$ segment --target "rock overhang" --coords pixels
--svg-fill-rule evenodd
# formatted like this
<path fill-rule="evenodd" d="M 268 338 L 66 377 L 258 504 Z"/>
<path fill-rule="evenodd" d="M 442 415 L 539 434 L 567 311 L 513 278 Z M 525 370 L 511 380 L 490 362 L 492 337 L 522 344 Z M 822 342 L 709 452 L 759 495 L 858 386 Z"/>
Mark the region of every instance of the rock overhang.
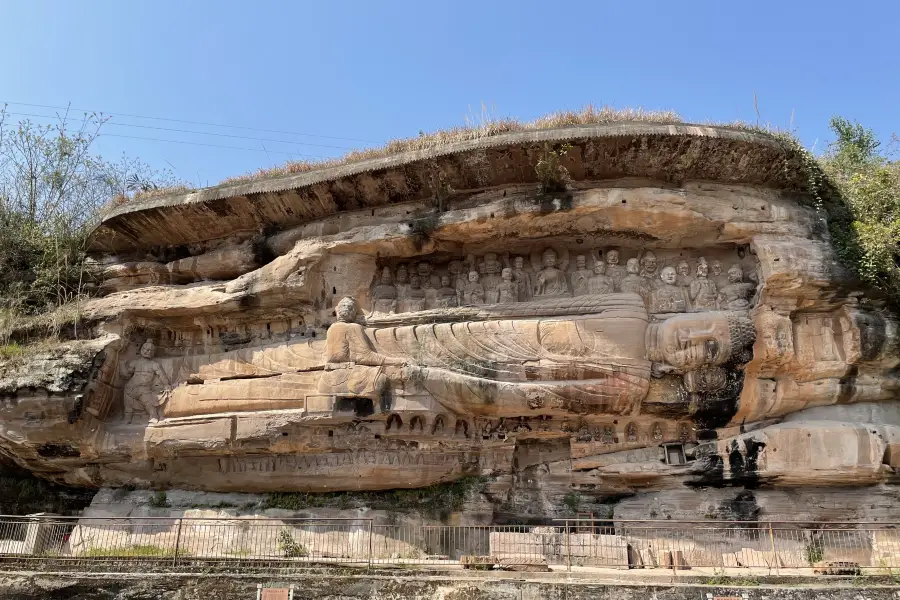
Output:
<path fill-rule="evenodd" d="M 498 186 L 539 183 L 534 167 L 547 150 L 563 143 L 571 146 L 561 162 L 574 182 L 633 178 L 675 185 L 688 181 L 704 181 L 803 192 L 807 184 L 799 158 L 774 136 L 727 127 L 681 124 L 630 123 L 586 125 L 503 134 L 467 140 L 299 173 L 221 185 L 195 191 L 162 195 L 123 204 L 109 211 L 92 234 L 89 249 L 96 253 L 121 253 L 163 246 L 183 246 L 231 237 L 246 238 L 258 233 L 270 234 L 345 211 L 371 209 L 406 202 L 420 202 L 433 198 L 436 178 L 454 195 L 463 195 Z"/>

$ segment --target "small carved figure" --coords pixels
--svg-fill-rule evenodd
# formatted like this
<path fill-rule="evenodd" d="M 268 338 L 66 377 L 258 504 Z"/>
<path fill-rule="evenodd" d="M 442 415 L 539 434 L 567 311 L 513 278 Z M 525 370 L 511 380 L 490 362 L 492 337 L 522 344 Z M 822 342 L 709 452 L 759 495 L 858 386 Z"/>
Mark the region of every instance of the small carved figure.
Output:
<path fill-rule="evenodd" d="M 704 258 L 701 258 L 698 263 L 695 281 L 691 282 L 690 293 L 690 298 L 693 310 L 696 312 L 707 310 L 714 310 L 718 308 L 718 291 L 715 283 L 708 279 L 709 266 Z"/>
<path fill-rule="evenodd" d="M 425 303 L 426 299 L 425 292 L 421 287 L 421 280 L 419 275 L 415 274 L 410 278 L 410 287 L 408 291 L 407 304 L 407 312 L 413 312 L 420 311 L 425 309 Z"/>
<path fill-rule="evenodd" d="M 679 441 L 683 442 L 687 442 L 691 440 L 692 434 L 692 430 L 691 426 L 687 423 L 681 423 L 679 426 Z"/>
<path fill-rule="evenodd" d="M 821 319 L 819 326 L 819 340 L 815 347 L 816 359 L 823 361 L 835 361 L 840 360 L 840 354 L 836 344 L 832 318 L 826 317 Z"/>
<path fill-rule="evenodd" d="M 496 253 L 485 253 L 483 264 L 484 275 L 481 279 L 481 283 L 485 291 L 485 302 L 489 304 L 497 303 L 499 300 L 499 293 L 498 288 L 501 282 L 501 278 L 500 273 L 502 268 L 502 264 L 497 258 Z"/>
<path fill-rule="evenodd" d="M 605 425 L 603 428 L 602 441 L 605 444 L 610 445 L 616 442 L 613 426 L 609 425 Z"/>
<path fill-rule="evenodd" d="M 579 296 L 589 294 L 589 280 L 592 274 L 586 267 L 586 258 L 583 254 L 576 256 L 576 269 L 571 276 L 572 291 L 574 296 Z"/>
<path fill-rule="evenodd" d="M 169 381 L 160 363 L 154 359 L 155 351 L 155 343 L 149 339 L 142 344 L 140 351 L 140 357 L 130 361 L 125 365 L 124 374 L 128 380 L 124 387 L 124 412 L 127 423 L 132 423 L 134 412 L 143 412 L 147 414 L 151 423 L 159 420 L 158 408 L 168 399 L 168 389 L 159 394 L 157 387 L 160 383 L 168 388 Z"/>
<path fill-rule="evenodd" d="M 428 261 L 422 261 L 418 263 L 416 271 L 420 280 L 420 285 L 422 289 L 438 289 L 440 286 L 440 279 L 437 275 L 433 274 L 433 267 Z"/>
<path fill-rule="evenodd" d="M 652 251 L 648 250 L 643 255 L 640 260 L 641 269 L 640 274 L 645 280 L 645 289 L 652 290 L 660 284 L 659 277 L 659 273 L 657 269 L 658 263 L 656 256 Z"/>
<path fill-rule="evenodd" d="M 687 261 L 681 260 L 676 267 L 677 273 L 677 284 L 678 286 L 689 290 L 690 286 L 694 279 L 691 273 L 690 265 Z"/>
<path fill-rule="evenodd" d="M 720 291 L 729 282 L 729 278 L 725 275 L 723 275 L 723 267 L 721 261 L 717 260 L 713 260 L 709 263 L 710 267 L 709 279 L 713 281 Z"/>
<path fill-rule="evenodd" d="M 439 308 L 447 308 L 456 307 L 458 303 L 457 291 L 451 285 L 451 280 L 449 276 L 445 275 L 441 277 L 441 287 L 438 292 L 437 301 Z"/>
<path fill-rule="evenodd" d="M 625 274 L 622 268 L 619 264 L 620 256 L 618 250 L 612 249 L 606 252 L 606 274 L 614 281 L 615 289 L 619 289 L 619 285 Z"/>
<path fill-rule="evenodd" d="M 645 293 L 645 280 L 639 274 L 639 262 L 637 258 L 632 258 L 627 260 L 626 265 L 626 274 L 620 282 L 619 287 L 621 292 L 638 294 L 644 297 Z"/>
<path fill-rule="evenodd" d="M 660 423 L 654 423 L 652 427 L 651 434 L 654 441 L 662 441 L 664 438 L 664 434 L 662 426 Z"/>
<path fill-rule="evenodd" d="M 397 298 L 399 302 L 398 312 L 405 312 L 406 308 L 402 303 L 408 298 L 409 283 L 408 272 L 405 265 L 402 264 L 398 266 L 395 278 L 395 284 L 397 291 Z"/>
<path fill-rule="evenodd" d="M 480 305 L 484 304 L 484 289 L 479 281 L 480 277 L 478 272 L 474 270 L 469 272 L 468 281 L 464 290 L 464 305 Z"/>
<path fill-rule="evenodd" d="M 391 272 L 389 267 L 385 267 L 382 271 L 381 280 L 380 284 L 374 287 L 372 291 L 372 301 L 373 313 L 380 314 L 392 314 L 396 312 L 397 308 L 397 288 L 393 285 Z"/>
<path fill-rule="evenodd" d="M 547 248 L 542 255 L 542 261 L 543 267 L 537 276 L 534 291 L 534 296 L 558 296 L 567 295 L 569 291 L 567 282 L 565 272 L 557 268 L 557 252 L 551 248 Z"/>
<path fill-rule="evenodd" d="M 386 356 L 374 351 L 363 326 L 355 321 L 358 310 L 356 301 L 350 297 L 345 297 L 337 304 L 336 311 L 338 321 L 330 326 L 327 331 L 325 347 L 325 365 L 318 383 L 318 393 L 346 397 L 362 397 L 371 399 L 375 407 L 379 407 L 383 396 L 387 390 L 389 382 L 384 370 L 386 365 L 403 365 L 405 361 Z"/>
<path fill-rule="evenodd" d="M 686 292 L 684 289 L 676 285 L 677 275 L 675 270 L 671 265 L 663 268 L 660 274 L 660 285 L 653 289 L 650 294 L 651 302 L 650 311 L 656 313 L 686 312 L 688 307 Z"/>
<path fill-rule="evenodd" d="M 448 263 L 448 271 L 450 275 L 451 283 L 452 287 L 456 290 L 457 296 L 457 303 L 462 305 L 463 295 L 463 291 L 467 282 L 467 278 L 465 274 L 463 274 L 463 265 L 461 261 L 455 260 Z"/>
<path fill-rule="evenodd" d="M 601 261 L 596 261 L 594 267 L 594 275 L 589 279 L 588 288 L 590 294 L 605 294 L 612 293 L 615 288 L 615 283 L 613 279 L 606 274 L 607 264 Z"/>
<path fill-rule="evenodd" d="M 630 443 L 636 442 L 638 439 L 638 429 L 636 423 L 630 423 L 626 426 L 625 433 L 626 441 Z"/>
<path fill-rule="evenodd" d="M 733 265 L 728 272 L 728 284 L 721 289 L 725 307 L 730 310 L 747 310 L 750 306 L 749 299 L 755 288 L 754 284 L 743 281 L 743 271 L 739 265 Z"/>
<path fill-rule="evenodd" d="M 524 269 L 524 258 L 521 256 L 515 256 L 513 263 L 513 279 L 516 283 L 518 288 L 518 301 L 530 301 L 532 297 L 532 282 L 530 273 Z"/>
<path fill-rule="evenodd" d="M 498 300 L 499 303 L 509 303 L 516 302 L 518 298 L 518 287 L 513 280 L 513 276 L 512 269 L 508 268 L 504 268 L 501 273 L 501 283 L 497 286 Z"/>

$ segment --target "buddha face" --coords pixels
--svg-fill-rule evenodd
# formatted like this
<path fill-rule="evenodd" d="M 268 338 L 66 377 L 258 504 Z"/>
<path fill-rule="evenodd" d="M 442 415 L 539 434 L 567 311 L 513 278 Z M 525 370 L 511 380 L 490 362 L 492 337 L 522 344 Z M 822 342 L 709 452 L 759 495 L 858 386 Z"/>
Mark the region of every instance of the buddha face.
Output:
<path fill-rule="evenodd" d="M 711 273 L 712 271 L 713 276 L 717 276 L 721 275 L 722 271 L 722 267 L 721 262 L 717 260 L 713 260 L 710 265 Z"/>
<path fill-rule="evenodd" d="M 664 282 L 669 285 L 674 285 L 677 278 L 677 274 L 674 268 L 669 266 L 663 268 L 660 274 L 660 279 Z"/>
<path fill-rule="evenodd" d="M 741 267 L 737 265 L 733 265 L 728 272 L 728 281 L 731 283 L 738 283 L 742 282 L 743 277 L 743 273 Z M 715 267 L 713 265 L 713 270 Z"/>
<path fill-rule="evenodd" d="M 677 273 L 683 277 L 689 276 L 690 272 L 690 268 L 689 264 L 685 261 L 681 261 L 677 266 Z"/>
<path fill-rule="evenodd" d="M 445 287 L 450 287 L 450 277 L 445 275 L 441 277 L 441 286 L 447 288 Z"/>
<path fill-rule="evenodd" d="M 647 273 L 655 273 L 657 266 L 657 260 L 654 253 L 648 251 L 641 259 L 641 265 Z"/>
<path fill-rule="evenodd" d="M 582 270 L 586 269 L 586 257 L 583 255 L 580 255 L 576 256 L 576 265 L 577 269 Z"/>
<path fill-rule="evenodd" d="M 648 350 L 651 360 L 667 363 L 684 371 L 693 370 L 705 365 L 714 365 L 726 363 L 731 353 L 731 337 L 728 320 L 722 312 L 721 313 L 684 314 L 672 317 L 659 324 L 651 326 Z"/>
<path fill-rule="evenodd" d="M 383 285 L 391 285 L 392 281 L 392 277 L 391 272 L 389 268 L 385 267 L 382 272 L 381 280 Z"/>
<path fill-rule="evenodd" d="M 497 259 L 497 255 L 493 253 L 487 253 L 485 257 L 484 265 L 486 274 L 494 274 L 500 271 L 501 267 L 501 263 Z"/>
<path fill-rule="evenodd" d="M 639 270 L 639 262 L 637 258 L 632 258 L 627 260 L 626 265 L 626 272 L 630 274 L 638 274 Z"/>
<path fill-rule="evenodd" d="M 338 304 L 336 308 L 336 314 L 339 321 L 344 322 L 351 322 L 355 320 L 357 311 L 357 306 L 355 300 L 349 297 L 344 297 Z"/>
<path fill-rule="evenodd" d="M 479 280 L 479 273 L 473 270 L 469 272 L 468 277 L 468 281 L 472 283 L 477 283 Z"/>
<path fill-rule="evenodd" d="M 140 348 L 139 352 L 142 357 L 146 359 L 152 359 L 155 354 L 155 343 L 149 339 L 144 342 Z"/>
<path fill-rule="evenodd" d="M 410 287 L 413 289 L 420 289 L 421 285 L 421 278 L 417 275 L 413 275 L 410 279 Z"/>
<path fill-rule="evenodd" d="M 594 273 L 598 275 L 602 275 L 605 274 L 606 270 L 606 265 L 605 263 L 601 261 L 597 261 L 594 266 Z"/>
<path fill-rule="evenodd" d="M 454 276 L 458 275 L 461 271 L 461 263 L 458 261 L 451 261 L 448 266 L 448 270 L 451 275 Z"/>
<path fill-rule="evenodd" d="M 619 265 L 619 252 L 616 250 L 608 250 L 606 257 L 606 263 L 611 266 Z"/>
<path fill-rule="evenodd" d="M 555 268 L 557 260 L 557 256 L 555 250 L 549 249 L 543 253 L 542 258 L 542 262 L 545 268 Z"/>
<path fill-rule="evenodd" d="M 514 268 L 517 270 L 522 270 L 524 267 L 524 261 L 523 257 L 519 256 L 517 256 L 514 260 Z"/>
<path fill-rule="evenodd" d="M 398 268 L 396 276 L 396 280 L 398 284 L 408 284 L 408 273 L 406 268 L 403 264 Z"/>
<path fill-rule="evenodd" d="M 702 278 L 706 278 L 708 274 L 709 270 L 709 265 L 704 261 L 698 262 L 697 272 L 697 276 Z"/>
<path fill-rule="evenodd" d="M 420 262 L 417 266 L 417 273 L 421 279 L 425 279 L 429 277 L 432 271 L 432 268 L 429 262 Z"/>
<path fill-rule="evenodd" d="M 513 277 L 512 270 L 509 268 L 504 268 L 501 273 L 501 276 L 503 280 L 508 282 L 512 281 L 512 275 Z"/>

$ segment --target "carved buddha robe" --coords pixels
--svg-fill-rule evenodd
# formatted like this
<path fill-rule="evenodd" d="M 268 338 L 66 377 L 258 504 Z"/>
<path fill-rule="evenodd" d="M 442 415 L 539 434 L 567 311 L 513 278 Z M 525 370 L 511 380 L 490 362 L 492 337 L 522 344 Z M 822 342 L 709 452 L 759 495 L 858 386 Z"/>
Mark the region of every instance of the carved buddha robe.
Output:
<path fill-rule="evenodd" d="M 535 297 L 546 296 L 544 297 L 563 296 L 568 295 L 569 289 L 565 272 L 551 266 L 545 267 L 538 273 L 535 284 L 534 293 Z"/>
<path fill-rule="evenodd" d="M 318 391 L 324 395 L 374 397 L 381 393 L 383 367 L 393 361 L 372 349 L 364 327 L 359 323 L 336 322 L 328 330 L 324 349 L 325 367 L 321 374 L 318 384 Z"/>

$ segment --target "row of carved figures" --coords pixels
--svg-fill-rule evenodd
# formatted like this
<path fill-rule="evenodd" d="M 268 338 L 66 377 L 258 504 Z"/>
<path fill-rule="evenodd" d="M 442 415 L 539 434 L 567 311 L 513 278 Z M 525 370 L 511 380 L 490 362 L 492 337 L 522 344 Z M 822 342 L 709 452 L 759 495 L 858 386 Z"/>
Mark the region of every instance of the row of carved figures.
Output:
<path fill-rule="evenodd" d="M 390 267 L 384 267 L 371 293 L 373 314 L 387 314 L 413 312 L 429 309 L 529 301 L 536 298 L 552 298 L 623 292 L 640 293 L 651 312 L 685 312 L 726 309 L 735 310 L 747 309 L 756 284 L 746 280 L 742 267 L 734 263 L 724 275 L 721 262 L 700 257 L 694 268 L 684 259 L 675 266 L 660 267 L 653 251 L 646 251 L 638 258 L 629 258 L 623 268 L 619 263 L 619 251 L 609 250 L 603 259 L 595 255 L 592 271 L 587 268 L 587 257 L 583 254 L 576 255 L 574 272 L 567 273 L 568 260 L 560 261 L 556 250 L 548 247 L 540 256 L 540 263 L 533 257 L 534 270 L 526 269 L 524 256 L 503 257 L 503 263 L 495 253 L 486 253 L 481 261 L 470 255 L 465 261 L 453 260 L 446 265 L 446 274 L 438 276 L 428 261 L 419 262 L 411 269 L 401 263 L 393 273 Z"/>

